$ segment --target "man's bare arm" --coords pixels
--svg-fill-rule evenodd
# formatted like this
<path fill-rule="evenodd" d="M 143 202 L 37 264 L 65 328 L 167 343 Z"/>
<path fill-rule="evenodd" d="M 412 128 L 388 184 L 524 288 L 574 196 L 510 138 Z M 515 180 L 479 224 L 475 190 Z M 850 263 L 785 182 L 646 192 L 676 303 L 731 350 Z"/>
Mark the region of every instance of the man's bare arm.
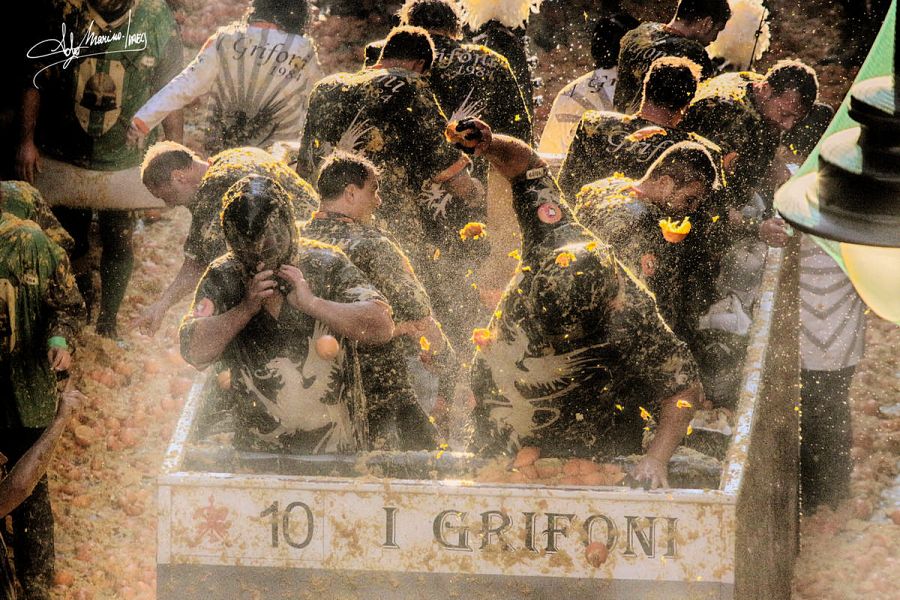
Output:
<path fill-rule="evenodd" d="M 136 324 L 145 335 L 154 335 L 159 328 L 168 310 L 175 304 L 195 289 L 205 269 L 203 264 L 186 256 L 174 280 L 157 300 L 143 311 Z"/>
<path fill-rule="evenodd" d="M 265 300 L 274 295 L 276 283 L 273 278 L 273 271 L 267 270 L 258 272 L 250 281 L 244 298 L 238 305 L 222 314 L 204 317 L 197 317 L 183 326 L 190 328 L 189 332 L 182 331 L 182 352 L 185 360 L 197 368 L 202 369 L 218 359 L 233 339 L 261 309 Z"/>
<path fill-rule="evenodd" d="M 32 87 L 28 87 L 23 94 L 21 112 L 21 138 L 16 158 L 16 170 L 18 177 L 33 184 L 35 174 L 41 170 L 40 159 L 40 154 L 34 142 L 34 134 L 37 123 L 40 104 L 40 94 L 38 90 Z"/>
<path fill-rule="evenodd" d="M 278 270 L 278 275 L 290 281 L 293 287 L 286 299 L 289 304 L 328 326 L 334 333 L 365 344 L 384 344 L 393 337 L 394 326 L 389 307 L 381 302 L 371 300 L 348 303 L 333 302 L 315 296 L 311 291 L 300 269 L 290 265 L 284 265 Z"/>
<path fill-rule="evenodd" d="M 183 143 L 184 133 L 184 115 L 183 110 L 177 110 L 170 113 L 163 119 L 162 124 L 166 140 L 174 141 L 178 143 Z"/>
<path fill-rule="evenodd" d="M 655 435 L 645 455 L 633 470 L 632 475 L 635 479 L 648 481 L 652 488 L 668 487 L 667 474 L 667 465 L 672 455 L 680 444 L 695 413 L 695 408 L 702 400 L 702 386 L 696 384 L 662 401 L 659 421 Z"/>
<path fill-rule="evenodd" d="M 77 390 L 63 392 L 56 418 L 35 443 L 14 466 L 9 475 L 0 482 L 0 518 L 5 517 L 29 496 L 46 471 L 57 444 L 69 421 L 85 397 Z"/>

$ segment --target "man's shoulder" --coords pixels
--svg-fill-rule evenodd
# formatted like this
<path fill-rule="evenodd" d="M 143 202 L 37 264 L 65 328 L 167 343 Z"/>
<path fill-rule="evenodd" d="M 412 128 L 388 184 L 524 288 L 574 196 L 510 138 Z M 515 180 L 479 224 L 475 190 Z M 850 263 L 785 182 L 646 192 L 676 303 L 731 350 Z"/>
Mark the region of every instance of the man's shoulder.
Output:
<path fill-rule="evenodd" d="M 36 206 L 38 202 L 43 201 L 40 192 L 33 185 L 25 181 L 17 180 L 5 180 L 0 183 L 4 202 L 8 205 L 13 200 L 32 207 Z"/>
<path fill-rule="evenodd" d="M 264 150 L 253 147 L 240 147 L 225 150 L 215 155 L 210 159 L 208 168 L 201 181 L 201 187 L 207 185 L 213 185 L 223 180 L 236 180 L 251 172 L 263 171 L 267 169 L 272 170 L 276 169 L 279 162 L 276 158 Z"/>
<path fill-rule="evenodd" d="M 52 243 L 50 239 L 38 224 L 31 220 L 25 219 L 8 212 L 3 212 L 0 218 L 0 237 L 3 241 L 3 245 L 11 246 L 24 244 L 26 245 L 45 246 Z"/>
<path fill-rule="evenodd" d="M 749 100 L 749 84 L 764 80 L 763 76 L 754 73 L 744 72 L 736 72 L 734 73 L 725 73 L 708 79 L 700 83 L 693 103 L 698 103 L 705 100 L 713 100 L 717 102 L 732 104 L 746 104 Z"/>
<path fill-rule="evenodd" d="M 308 237 L 301 237 L 298 243 L 300 262 L 311 261 L 321 265 L 341 265 L 352 264 L 348 256 L 338 246 L 316 239 Z"/>
<path fill-rule="evenodd" d="M 664 24 L 657 22 L 644 22 L 626 33 L 622 38 L 620 43 L 622 49 L 633 50 L 637 50 L 650 45 L 665 33 Z"/>
<path fill-rule="evenodd" d="M 635 199 L 635 195 L 629 192 L 630 188 L 634 186 L 636 180 L 620 174 L 613 175 L 584 185 L 576 196 L 576 208 L 583 210 L 589 208 L 629 202 Z"/>
<path fill-rule="evenodd" d="M 501 68 L 510 68 L 508 59 L 498 52 L 482 44 L 468 43 L 459 44 L 459 48 L 473 56 L 480 57 L 482 64 Z"/>

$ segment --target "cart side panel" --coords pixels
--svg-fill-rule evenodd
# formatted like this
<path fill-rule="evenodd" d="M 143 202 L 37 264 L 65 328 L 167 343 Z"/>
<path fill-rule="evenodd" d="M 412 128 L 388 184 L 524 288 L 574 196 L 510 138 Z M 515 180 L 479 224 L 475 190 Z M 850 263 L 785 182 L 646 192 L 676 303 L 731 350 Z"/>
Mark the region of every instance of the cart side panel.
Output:
<path fill-rule="evenodd" d="M 495 600 L 508 599 L 539 600 L 564 597 L 582 600 L 727 600 L 733 597 L 733 586 L 710 582 L 665 582 L 630 580 L 577 580 L 545 577 L 523 578 L 503 578 L 491 576 L 425 573 L 419 574 L 349 571 L 322 572 L 308 569 L 265 568 L 183 565 L 160 565 L 157 578 L 159 599 L 170 598 L 180 600 L 244 600 L 248 598 L 264 598 L 268 600 L 316 600 L 329 599 L 352 600 L 420 600 L 424 598 L 465 598 L 469 600 Z"/>
<path fill-rule="evenodd" d="M 763 289 L 760 310 L 770 310 L 772 321 L 769 335 L 763 340 L 754 340 L 748 350 L 748 363 L 754 353 L 764 353 L 761 381 L 753 422 L 746 465 L 738 494 L 735 558 L 736 580 L 735 597 L 740 600 L 774 600 L 790 598 L 790 588 L 795 558 L 798 550 L 798 529 L 799 411 L 799 351 L 797 334 L 799 325 L 798 291 L 799 243 L 795 237 L 790 246 L 783 250 L 779 268 L 777 259 L 778 251 L 771 251 L 769 268 L 779 269 L 777 289 Z"/>
<path fill-rule="evenodd" d="M 734 505 L 717 491 L 698 492 L 680 497 L 665 492 L 578 490 L 538 490 L 527 487 L 481 487 L 411 484 L 356 484 L 339 480 L 332 482 L 233 476 L 217 477 L 177 474 L 161 486 L 170 490 L 169 539 L 159 541 L 168 551 L 169 565 L 206 565 L 316 569 L 329 580 L 342 571 L 376 571 L 415 576 L 420 573 L 491 575 L 500 577 L 644 580 L 733 584 L 734 574 L 730 540 L 735 526 Z M 607 546 L 609 555 L 602 564 L 591 565 L 591 552 Z"/>

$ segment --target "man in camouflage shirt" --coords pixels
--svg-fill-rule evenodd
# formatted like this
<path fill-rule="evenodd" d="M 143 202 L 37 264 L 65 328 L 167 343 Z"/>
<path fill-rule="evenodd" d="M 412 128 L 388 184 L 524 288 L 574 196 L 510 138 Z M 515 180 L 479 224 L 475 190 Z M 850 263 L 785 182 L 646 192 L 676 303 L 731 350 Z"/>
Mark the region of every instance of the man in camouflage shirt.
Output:
<path fill-rule="evenodd" d="M 659 424 L 655 438 L 632 474 L 656 487 L 667 485 L 667 462 L 679 444 L 702 393 L 693 357 L 661 319 L 652 296 L 623 266 L 610 247 L 578 223 L 543 161 L 524 143 L 504 136 L 492 136 L 487 125 L 476 120 L 454 136 L 460 143 L 470 144 L 512 183 L 514 208 L 523 236 L 521 260 L 486 330 L 472 332 L 477 348 L 471 374 L 475 398 L 476 450 L 489 454 L 515 452 L 526 446 L 536 446 L 544 456 L 601 458 L 640 452 L 644 420 L 655 414 Z"/>
<path fill-rule="evenodd" d="M 79 287 L 90 306 L 93 296 L 89 257 L 91 224 L 96 207 L 103 248 L 100 265 L 101 293 L 97 332 L 109 338 L 117 338 L 117 316 L 132 271 L 134 214 L 124 209 L 153 207 L 157 202 L 138 185 L 141 150 L 126 141 L 131 119 L 137 109 L 181 69 L 182 48 L 174 15 L 164 0 L 49 0 L 45 31 L 33 33 L 37 42 L 27 54 L 33 60 L 34 74 L 23 94 L 23 134 L 17 157 L 18 177 L 34 184 L 54 207 L 60 221 L 76 242 L 71 256 Z M 163 123 L 169 139 L 182 139 L 182 117 L 179 110 Z M 75 41 L 80 44 L 77 48 L 66 48 Z"/>
<path fill-rule="evenodd" d="M 709 138 L 721 146 L 724 152 L 736 152 L 737 156 L 728 169 L 732 172 L 725 187 L 727 208 L 734 209 L 729 217 L 736 231 L 746 234 L 758 233 L 761 238 L 771 245 L 783 245 L 787 240 L 782 220 L 770 217 L 762 222 L 742 222 L 737 210 L 749 202 L 754 191 L 770 171 L 783 132 L 789 131 L 804 118 L 814 103 L 818 92 L 818 82 L 814 71 L 799 61 L 787 60 L 776 63 L 764 76 L 749 72 L 723 74 L 702 83 L 681 124 L 682 128 Z"/>
<path fill-rule="evenodd" d="M 352 74 L 340 73 L 322 79 L 313 90 L 298 161 L 298 173 L 313 181 L 322 160 L 336 149 L 363 154 L 379 168 L 384 201 L 375 218 L 408 255 L 435 303 L 434 307 L 452 340 L 465 339 L 464 331 L 473 313 L 471 290 L 463 279 L 466 247 L 460 252 L 459 230 L 476 215 L 482 214 L 484 203 L 482 187 L 467 172 L 472 161 L 443 139 L 446 120 L 424 76 L 432 66 L 434 48 L 428 33 L 418 28 L 398 27 L 386 39 L 379 64 Z"/>
<path fill-rule="evenodd" d="M 10 213 L 23 220 L 30 220 L 37 224 L 51 240 L 68 252 L 74 248 L 74 240 L 62 226 L 38 190 L 25 181 L 1 181 L 3 201 L 3 210 Z"/>
<path fill-rule="evenodd" d="M 438 240 L 462 226 L 471 210 L 466 204 L 482 200 L 472 188 L 466 188 L 460 199 L 444 191 L 472 180 L 464 175 L 471 162 L 465 155 L 445 142 L 443 135 L 446 119 L 437 102 L 425 76 L 432 66 L 434 51 L 431 39 L 425 31 L 417 28 L 402 27 L 394 29 L 388 37 L 378 64 L 353 74 L 339 73 L 322 79 L 313 90 L 298 161 L 298 174 L 313 181 L 323 159 L 336 149 L 361 153 L 380 169 L 385 204 L 377 216 L 415 262 L 421 255 L 430 258 Z M 428 232 L 428 241 L 423 245 L 423 235 Z"/>
<path fill-rule="evenodd" d="M 145 310 L 139 322 L 143 333 L 150 335 L 156 332 L 169 308 L 194 289 L 206 267 L 216 258 L 227 251 L 222 229 L 220 214 L 224 195 L 233 184 L 247 175 L 261 175 L 277 180 L 291 198 L 295 214 L 300 221 L 307 221 L 318 206 L 318 196 L 314 189 L 283 162 L 277 160 L 270 154 L 258 148 L 246 147 L 226 150 L 205 161 L 188 148 L 178 143 L 166 141 L 157 143 L 148 150 L 144 158 L 141 173 L 143 183 L 152 194 L 161 199 L 169 206 L 186 206 L 192 213 L 191 227 L 184 245 L 184 260 L 177 276 L 160 298 Z"/>
<path fill-rule="evenodd" d="M 71 272 L 67 255 L 31 221 L 24 221 L 8 212 L 0 212 L 0 387 L 4 392 L 0 399 L 0 451 L 13 463 L 19 460 L 53 421 L 57 410 L 58 396 L 56 373 L 69 369 L 75 339 L 83 323 L 85 308 Z M 13 513 L 14 543 L 17 571 L 29 598 L 49 598 L 54 563 L 53 522 L 47 480 L 44 476 L 29 498 Z M 0 195 L 0 209 L 4 199 Z"/>
<path fill-rule="evenodd" d="M 645 79 L 640 110 L 636 114 L 628 115 L 612 112 L 588 111 L 582 118 L 559 174 L 558 180 L 561 190 L 572 199 L 585 184 L 620 173 L 629 178 L 641 178 L 646 172 L 648 167 L 668 148 L 680 141 L 693 140 L 705 144 L 718 155 L 718 147 L 707 139 L 677 128 L 696 90 L 699 69 L 685 58 L 665 57 L 655 60 Z"/>
<path fill-rule="evenodd" d="M 664 236 L 659 222 L 666 219 L 681 221 L 685 216 L 694 221 L 698 207 L 718 186 L 718 176 L 714 161 L 705 147 L 695 142 L 678 142 L 663 152 L 640 180 L 615 176 L 594 182 L 584 187 L 578 195 L 573 211 L 578 221 L 609 244 L 617 257 L 654 293 L 659 310 L 670 327 L 687 342 L 692 324 L 685 310 L 691 301 L 685 297 L 686 259 L 681 249 L 695 240 L 697 233 L 683 241 L 669 241 Z"/>
<path fill-rule="evenodd" d="M 614 107 L 622 113 L 631 114 L 638 110 L 641 98 L 642 83 L 649 68 L 653 61 L 664 56 L 685 57 L 700 66 L 702 79 L 713 76 L 714 68 L 705 47 L 715 39 L 730 17 L 731 11 L 727 0 L 680 0 L 674 16 L 668 24 L 650 22 L 644 23 L 626 34 L 621 41 L 618 68 L 619 78 L 614 97 Z"/>
<path fill-rule="evenodd" d="M 461 43 L 462 23 L 456 5 L 448 0 L 408 0 L 400 10 L 401 24 L 424 28 L 430 34 L 435 47 L 434 62 L 427 78 L 438 102 L 450 121 L 457 121 L 467 117 L 478 117 L 491 125 L 492 130 L 530 142 L 533 136 L 532 121 L 519 85 L 506 58 L 485 46 Z M 476 161 L 475 175 L 486 185 L 487 167 L 486 161 Z"/>
<path fill-rule="evenodd" d="M 365 158 L 340 152 L 325 160 L 317 184 L 322 196 L 322 207 L 301 231 L 305 237 L 340 247 L 390 303 L 396 325 L 393 339 L 385 345 L 359 347 L 359 357 L 369 416 L 369 431 L 373 440 L 384 440 L 383 447 L 405 449 L 428 449 L 436 446 L 435 431 L 420 405 L 408 366 L 411 361 L 422 361 L 437 372 L 440 378 L 438 406 L 452 400 L 459 366 L 454 351 L 433 315 L 430 298 L 416 276 L 406 255 L 373 222 L 373 214 L 381 202 L 376 168 Z"/>
<path fill-rule="evenodd" d="M 184 319 L 180 332 L 182 356 L 199 369 L 221 360 L 230 371 L 236 426 L 234 445 L 240 449 L 311 454 L 369 449 L 365 403 L 356 372 L 355 343 L 383 344 L 390 339 L 394 330 L 388 303 L 338 248 L 300 238 L 288 193 L 273 179 L 253 174 L 233 184 L 223 200 L 222 225 L 229 252 L 212 262 L 198 285 L 191 311 Z"/>

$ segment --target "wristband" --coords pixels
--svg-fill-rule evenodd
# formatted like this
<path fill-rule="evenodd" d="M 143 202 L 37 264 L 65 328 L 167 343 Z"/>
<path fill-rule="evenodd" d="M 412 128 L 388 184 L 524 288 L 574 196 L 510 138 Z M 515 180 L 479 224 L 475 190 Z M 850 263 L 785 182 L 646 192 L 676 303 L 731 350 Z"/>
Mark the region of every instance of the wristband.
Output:
<path fill-rule="evenodd" d="M 65 338 L 61 336 L 51 336 L 48 341 L 48 348 L 58 348 L 68 350 L 69 348 L 68 344 Z"/>

